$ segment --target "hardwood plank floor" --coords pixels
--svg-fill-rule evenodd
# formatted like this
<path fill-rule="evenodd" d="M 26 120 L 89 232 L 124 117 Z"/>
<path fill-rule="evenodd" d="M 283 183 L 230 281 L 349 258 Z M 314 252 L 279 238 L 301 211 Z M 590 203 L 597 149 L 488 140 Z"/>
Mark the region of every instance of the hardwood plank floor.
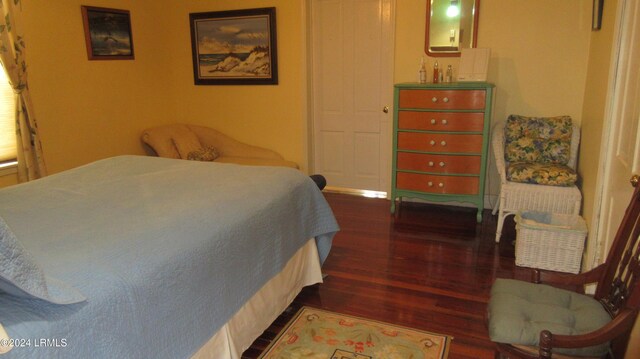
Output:
<path fill-rule="evenodd" d="M 493 344 L 489 339 L 484 317 L 491 287 L 495 277 L 529 279 L 532 271 L 515 266 L 513 241 L 516 237 L 512 219 L 507 221 L 501 244 L 494 244 L 496 218 L 486 209 L 481 224 L 476 224 L 476 209 L 411 203 L 403 203 L 395 215 L 390 214 L 390 201 L 382 199 L 372 199 L 342 194 L 324 193 L 342 229 L 334 239 L 331 252 L 323 268 L 326 277 L 324 283 L 303 289 L 294 302 L 244 354 L 243 358 L 257 358 L 298 309 L 304 305 L 387 322 L 453 336 L 449 358 L 493 358 Z"/>

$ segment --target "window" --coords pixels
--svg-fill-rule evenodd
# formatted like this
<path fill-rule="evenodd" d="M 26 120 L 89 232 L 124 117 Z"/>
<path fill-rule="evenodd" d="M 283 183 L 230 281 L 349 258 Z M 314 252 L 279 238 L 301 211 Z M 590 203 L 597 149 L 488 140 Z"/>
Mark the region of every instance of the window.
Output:
<path fill-rule="evenodd" d="M 3 68 L 0 68 L 0 168 L 15 164 L 16 156 L 16 142 L 15 119 L 15 95 L 10 85 L 5 72 Z"/>

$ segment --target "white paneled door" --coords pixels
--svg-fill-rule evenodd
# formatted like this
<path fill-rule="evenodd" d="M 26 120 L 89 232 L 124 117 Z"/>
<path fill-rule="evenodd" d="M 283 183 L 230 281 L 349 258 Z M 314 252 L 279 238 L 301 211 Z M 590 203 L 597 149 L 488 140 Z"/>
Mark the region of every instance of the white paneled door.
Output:
<path fill-rule="evenodd" d="M 597 246 L 591 266 L 594 267 L 605 260 L 633 191 L 630 183 L 633 176 L 640 175 L 640 0 L 618 0 L 616 31 L 614 35 L 614 50 L 612 78 L 609 88 L 610 101 L 607 105 L 605 119 L 610 125 L 604 136 L 604 150 L 602 164 L 604 174 L 600 179 L 602 183 L 601 205 L 597 211 L 596 241 Z M 632 332 L 625 358 L 640 358 L 640 319 L 638 319 Z"/>
<path fill-rule="evenodd" d="M 614 47 L 617 54 L 614 59 L 613 80 L 610 89 L 611 98 L 605 118 L 610 122 L 609 135 L 605 141 L 606 147 L 603 164 L 604 168 L 602 200 L 598 225 L 598 245 L 597 256 L 594 262 L 598 264 L 604 261 L 633 192 L 630 180 L 633 175 L 640 175 L 640 14 L 640 2 L 633 0 L 620 0 L 618 12 L 618 29 L 614 38 Z"/>
<path fill-rule="evenodd" d="M 313 91 L 311 103 L 313 107 L 313 152 L 314 172 L 323 174 L 327 178 L 328 186 L 361 190 L 387 191 L 390 185 L 391 131 L 392 111 L 393 47 L 392 0 L 311 0 L 312 28 L 312 75 Z"/>

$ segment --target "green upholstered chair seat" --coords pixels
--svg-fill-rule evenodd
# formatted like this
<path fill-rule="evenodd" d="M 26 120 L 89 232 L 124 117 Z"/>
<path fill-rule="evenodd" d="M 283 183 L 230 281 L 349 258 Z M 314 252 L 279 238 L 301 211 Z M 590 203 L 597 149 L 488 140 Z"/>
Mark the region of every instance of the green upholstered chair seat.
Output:
<path fill-rule="evenodd" d="M 602 327 L 612 319 L 599 302 L 588 296 L 557 288 L 546 285 L 507 279 L 497 279 L 492 288 L 490 301 L 488 309 L 489 323 L 489 333 L 492 341 L 496 342 L 538 347 L 540 331 L 549 330 L 552 334 L 569 335 L 576 335 L 589 333 Z M 608 344 L 585 348 L 571 349 L 556 349 L 554 353 L 578 356 L 600 356 L 608 352 Z"/>
<path fill-rule="evenodd" d="M 560 186 L 573 186 L 577 180 L 577 174 L 575 170 L 565 165 L 557 164 L 532 163 L 526 162 L 515 162 L 508 165 L 506 175 L 508 180 L 514 182 L 543 185 Z"/>

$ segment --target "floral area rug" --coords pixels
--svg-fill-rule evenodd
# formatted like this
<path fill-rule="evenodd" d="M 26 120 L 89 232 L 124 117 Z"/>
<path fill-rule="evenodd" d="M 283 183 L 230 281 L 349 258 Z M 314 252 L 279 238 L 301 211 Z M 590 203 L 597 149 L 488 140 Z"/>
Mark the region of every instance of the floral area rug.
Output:
<path fill-rule="evenodd" d="M 265 359 L 288 358 L 323 359 L 407 359 L 411 358 L 420 359 L 438 359 L 447 357 L 451 338 L 447 336 L 366 319 L 355 317 L 308 307 L 302 307 L 259 358 Z"/>

